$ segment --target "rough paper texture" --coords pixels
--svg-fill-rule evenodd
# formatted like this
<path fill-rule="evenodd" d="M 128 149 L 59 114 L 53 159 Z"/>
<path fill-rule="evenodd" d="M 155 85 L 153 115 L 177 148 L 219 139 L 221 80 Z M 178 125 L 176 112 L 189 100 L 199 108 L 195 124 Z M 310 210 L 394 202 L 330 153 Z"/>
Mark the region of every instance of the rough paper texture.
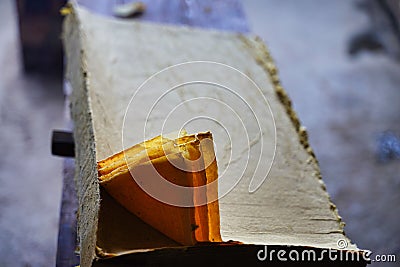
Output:
<path fill-rule="evenodd" d="M 96 234 L 99 217 L 98 213 L 100 197 L 97 179 L 96 162 L 123 150 L 122 139 L 123 120 L 127 106 L 136 89 L 149 77 L 166 67 L 187 61 L 200 60 L 220 62 L 241 70 L 254 80 L 268 100 L 276 122 L 277 149 L 274 163 L 267 179 L 255 193 L 248 193 L 250 177 L 247 173 L 237 186 L 220 200 L 221 232 L 223 240 L 234 240 L 252 244 L 268 244 L 301 245 L 331 248 L 337 248 L 338 239 L 345 239 L 342 222 L 329 198 L 321 178 L 318 164 L 308 143 L 306 130 L 301 126 L 286 94 L 279 83 L 274 65 L 264 44 L 259 39 L 235 34 L 118 20 L 112 20 L 94 15 L 81 8 L 67 17 L 64 27 L 64 40 L 68 64 L 66 78 L 73 86 L 72 111 L 75 127 L 78 196 L 80 204 L 79 213 L 79 231 L 82 266 L 89 266 L 95 255 Z M 196 79 L 196 75 L 208 72 L 207 68 L 199 68 L 197 73 L 183 70 L 170 73 L 144 93 L 143 103 L 152 98 L 152 94 L 160 95 L 160 91 L 169 88 L 185 77 Z M 143 130 L 137 126 L 145 120 L 147 114 L 138 109 L 128 125 L 130 134 L 124 144 L 131 145 L 142 142 Z M 157 125 L 162 123 L 162 105 L 153 120 L 148 135 L 159 136 Z M 197 114 L 208 107 L 188 105 L 180 116 Z M 242 93 L 248 95 L 249 102 L 256 109 L 261 109 L 256 99 L 243 85 Z M 227 150 L 217 151 L 219 170 L 224 167 Z M 185 96 L 171 93 L 168 103 L 179 104 Z M 257 129 L 252 129 L 250 138 L 255 145 L 258 141 Z M 267 142 L 273 142 L 275 134 L 266 128 Z M 215 72 L 207 74 L 218 80 L 224 73 Z M 233 155 L 235 164 L 246 159 L 240 155 Z M 241 81 L 232 76 L 230 85 L 235 86 Z M 190 91 L 191 97 L 201 96 L 200 90 Z M 222 120 L 225 114 L 216 111 L 214 115 Z M 215 94 L 219 99 L 228 100 L 229 96 Z M 250 167 L 256 163 L 249 161 Z"/>

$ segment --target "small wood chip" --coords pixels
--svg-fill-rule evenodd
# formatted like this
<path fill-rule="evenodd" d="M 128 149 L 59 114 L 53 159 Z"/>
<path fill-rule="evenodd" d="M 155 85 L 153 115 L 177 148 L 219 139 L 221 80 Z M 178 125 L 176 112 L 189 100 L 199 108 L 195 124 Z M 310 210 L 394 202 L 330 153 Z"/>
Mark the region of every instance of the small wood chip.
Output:
<path fill-rule="evenodd" d="M 146 7 L 144 3 L 142 2 L 131 2 L 133 3 L 129 3 L 115 6 L 113 12 L 114 12 L 114 16 L 122 18 L 126 18 L 135 17 L 140 15 L 145 12 Z"/>

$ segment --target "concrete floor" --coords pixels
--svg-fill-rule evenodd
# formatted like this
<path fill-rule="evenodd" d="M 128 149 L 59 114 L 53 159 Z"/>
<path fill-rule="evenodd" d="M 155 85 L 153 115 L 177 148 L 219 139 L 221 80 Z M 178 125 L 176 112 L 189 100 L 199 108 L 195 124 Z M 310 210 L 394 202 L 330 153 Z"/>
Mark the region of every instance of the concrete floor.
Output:
<path fill-rule="evenodd" d="M 279 68 L 282 82 L 289 93 L 304 125 L 309 129 L 310 141 L 317 155 L 328 190 L 347 224 L 346 232 L 360 247 L 384 254 L 396 254 L 400 261 L 399 209 L 400 199 L 400 161 L 395 159 L 383 163 L 377 160 L 378 145 L 376 141 L 382 132 L 389 130 L 400 135 L 400 65 L 381 54 L 363 54 L 356 58 L 351 58 L 346 55 L 347 43 L 350 35 L 365 27 L 367 18 L 353 7 L 353 1 L 305 0 L 300 1 L 294 0 L 243 0 L 250 24 L 254 32 L 262 36 L 269 46 Z M 1 0 L 0 7 L 0 148 L 4 156 L 0 158 L 0 266 L 54 266 L 56 249 L 58 216 L 61 192 L 61 159 L 50 156 L 50 130 L 63 127 L 63 98 L 60 80 L 22 74 L 19 62 L 18 37 L 13 0 Z M 381 266 L 396 266 L 386 263 Z"/>
<path fill-rule="evenodd" d="M 0 2 L 0 124 L 0 150 L 3 155 L 0 160 L 0 266 L 54 266 L 55 262 L 59 209 L 62 183 L 61 174 L 61 159 L 51 156 L 50 145 L 51 129 L 63 127 L 63 100 L 61 80 L 48 79 L 36 76 L 26 76 L 22 74 L 19 62 L 19 44 L 14 6 L 15 1 L 7 0 Z"/>

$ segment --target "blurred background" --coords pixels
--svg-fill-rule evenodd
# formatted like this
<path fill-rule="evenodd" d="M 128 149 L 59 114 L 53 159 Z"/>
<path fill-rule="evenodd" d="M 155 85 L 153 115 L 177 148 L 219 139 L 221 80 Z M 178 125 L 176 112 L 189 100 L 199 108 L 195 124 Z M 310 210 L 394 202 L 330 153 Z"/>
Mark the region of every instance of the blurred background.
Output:
<path fill-rule="evenodd" d="M 270 0 L 264 1 L 244 0 L 243 3 L 251 29 L 263 38 L 269 47 L 278 67 L 282 84 L 287 91 L 302 122 L 308 129 L 310 142 L 320 163 L 322 175 L 332 199 L 346 223 L 345 232 L 360 248 L 370 249 L 377 254 L 397 254 L 397 263 L 375 263 L 371 266 L 400 266 L 400 140 L 400 72 L 399 49 L 400 39 L 398 23 L 400 18 L 399 1 L 388 1 L 366 0 L 361 1 L 289 0 Z"/>
<path fill-rule="evenodd" d="M 345 229 L 346 233 L 359 247 L 371 250 L 376 254 L 396 254 L 397 263 L 374 263 L 373 266 L 397 266 L 400 259 L 400 88 L 400 7 L 398 1 L 384 0 L 262 0 L 241 0 L 250 30 L 263 38 L 269 47 L 279 69 L 282 83 L 290 96 L 302 122 L 308 129 L 311 144 L 319 160 L 323 177 L 332 198 L 347 225 Z M 50 148 L 51 130 L 65 128 L 64 113 L 64 98 L 62 90 L 62 54 L 59 48 L 59 19 L 57 11 L 63 1 L 55 1 L 45 9 L 40 9 L 40 4 L 47 1 L 28 1 L 0 0 L 0 79 L 0 175 L 0 266 L 55 266 L 59 212 L 62 188 L 62 159 L 51 156 Z M 27 9 L 28 4 L 28 9 L 55 15 L 39 20 L 22 11 Z M 26 22 L 18 23 L 18 6 L 23 17 Z"/>

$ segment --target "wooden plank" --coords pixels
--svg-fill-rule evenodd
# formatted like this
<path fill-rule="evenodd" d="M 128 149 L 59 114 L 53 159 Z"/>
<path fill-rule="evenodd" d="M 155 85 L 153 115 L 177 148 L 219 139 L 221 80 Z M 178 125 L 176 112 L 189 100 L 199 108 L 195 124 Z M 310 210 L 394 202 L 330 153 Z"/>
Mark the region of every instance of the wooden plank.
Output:
<path fill-rule="evenodd" d="M 16 0 L 19 23 L 19 29 L 24 70 L 28 72 L 32 71 L 45 72 L 56 72 L 58 75 L 62 73 L 63 60 L 62 57 L 62 47 L 60 37 L 62 17 L 59 13 L 59 9 L 65 4 L 65 0 L 54 1 L 50 0 L 33 1 L 27 0 Z"/>
<path fill-rule="evenodd" d="M 63 166 L 63 189 L 59 223 L 58 243 L 56 261 L 56 267 L 70 267 L 79 265 L 79 255 L 75 252 L 77 248 L 77 242 L 76 215 L 78 204 L 74 183 L 75 162 L 74 159 L 64 159 Z"/>
<path fill-rule="evenodd" d="M 186 4 L 189 2 L 182 0 L 171 0 L 165 1 L 156 0 L 147 5 L 147 10 L 143 16 L 136 20 L 182 24 L 189 23 L 193 26 L 218 29 L 239 32 L 247 32 L 248 28 L 245 16 L 240 1 L 234 0 L 202 1 L 195 6 Z M 77 265 L 79 258 L 75 252 L 77 244 L 76 230 L 76 222 L 77 200 L 75 190 L 70 186 L 74 183 L 73 178 L 75 170 L 75 165 L 74 161 L 70 159 L 65 159 L 63 170 L 64 175 L 63 190 L 60 215 L 59 232 L 56 263 L 58 267 L 69 267 Z M 79 0 L 80 3 L 101 14 L 111 16 L 113 5 L 117 2 L 106 0 Z M 205 16 L 204 12 L 210 13 L 208 8 L 200 10 L 199 5 L 207 6 L 211 5 L 211 2 L 216 3 L 212 5 L 212 15 L 213 19 L 209 19 L 209 15 Z M 71 89 L 69 84 L 65 84 L 65 92 L 68 97 L 71 93 Z M 67 116 L 67 124 L 72 131 L 72 123 L 69 116 Z M 67 98 L 65 107 L 67 108 L 66 114 L 69 114 L 69 104 Z M 180 14 L 192 14 L 190 20 Z M 129 1 L 120 1 L 119 3 L 126 3 Z"/>
<path fill-rule="evenodd" d="M 366 261 L 362 259 L 361 254 L 353 254 L 349 253 L 347 257 L 344 252 L 341 257 L 340 251 L 332 251 L 330 256 L 326 249 L 295 246 L 281 246 L 275 245 L 269 246 L 243 245 L 241 246 L 203 246 L 191 247 L 179 250 L 175 249 L 168 249 L 152 251 L 147 253 L 135 253 L 96 262 L 93 267 L 120 267 L 143 266 L 189 266 L 193 267 L 214 266 L 267 266 L 271 267 L 282 266 L 288 267 L 311 266 L 318 266 L 331 267 L 335 266 L 348 267 L 361 267 L 366 266 Z M 295 260 L 297 256 L 299 260 Z M 278 257 L 278 251 L 280 256 Z"/>

